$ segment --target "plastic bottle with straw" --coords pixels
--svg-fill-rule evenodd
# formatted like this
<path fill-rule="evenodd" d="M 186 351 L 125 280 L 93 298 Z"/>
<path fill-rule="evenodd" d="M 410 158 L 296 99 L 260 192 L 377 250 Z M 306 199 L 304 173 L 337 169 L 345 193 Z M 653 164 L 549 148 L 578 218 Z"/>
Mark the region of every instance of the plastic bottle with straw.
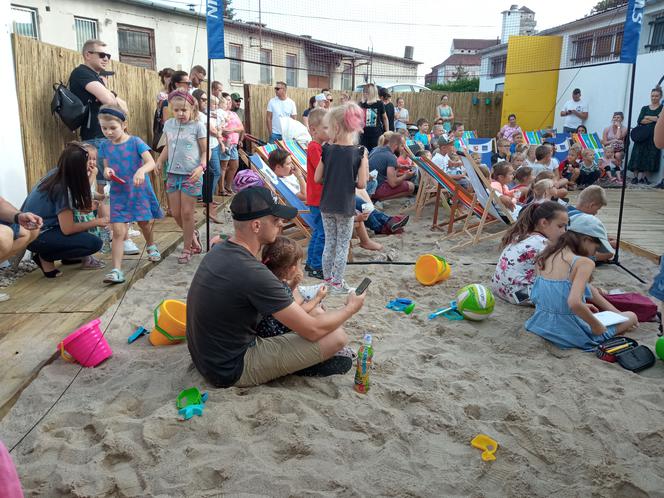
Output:
<path fill-rule="evenodd" d="M 370 370 L 373 359 L 372 334 L 365 334 L 362 346 L 358 349 L 357 366 L 354 381 L 354 387 L 357 392 L 364 394 L 368 392 L 370 388 Z"/>

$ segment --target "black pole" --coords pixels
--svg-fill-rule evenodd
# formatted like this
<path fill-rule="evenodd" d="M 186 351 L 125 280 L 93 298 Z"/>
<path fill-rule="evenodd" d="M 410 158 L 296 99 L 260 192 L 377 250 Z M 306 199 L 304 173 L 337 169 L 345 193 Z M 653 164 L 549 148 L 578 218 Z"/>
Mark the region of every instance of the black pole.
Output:
<path fill-rule="evenodd" d="M 628 158 L 630 146 L 630 136 L 633 108 L 633 104 L 635 80 L 636 64 L 632 63 L 630 95 L 628 110 L 627 133 L 627 139 L 625 142 L 624 157 L 625 165 L 623 173 L 620 204 L 618 225 L 616 239 L 616 251 L 612 263 L 619 265 L 619 255 L 621 232 L 623 216 L 625 195 L 627 182 L 627 172 Z"/>
<path fill-rule="evenodd" d="M 214 202 L 212 188 L 213 178 L 213 174 L 209 166 L 210 160 L 210 149 L 209 145 L 210 141 L 210 128 L 211 112 L 210 108 L 211 96 L 211 83 L 212 79 L 211 68 L 211 59 L 208 57 L 207 62 L 208 88 L 207 126 L 206 159 L 206 167 L 203 178 L 203 202 L 205 203 L 206 223 L 206 251 L 210 251 L 210 204 Z"/>

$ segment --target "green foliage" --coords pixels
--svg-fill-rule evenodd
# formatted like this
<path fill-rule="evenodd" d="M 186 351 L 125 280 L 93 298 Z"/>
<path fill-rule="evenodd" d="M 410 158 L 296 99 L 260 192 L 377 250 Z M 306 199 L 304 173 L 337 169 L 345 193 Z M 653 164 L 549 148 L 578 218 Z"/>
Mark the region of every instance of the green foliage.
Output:
<path fill-rule="evenodd" d="M 232 2 L 232 0 L 223 0 L 223 17 L 231 20 L 235 19 L 235 15 L 236 15 L 234 10 L 231 6 Z"/>
<path fill-rule="evenodd" d="M 600 0 L 592 9 L 590 13 L 593 14 L 599 13 L 628 3 L 626 0 Z"/>
<path fill-rule="evenodd" d="M 431 84 L 427 86 L 434 91 L 461 92 L 475 92 L 479 91 L 479 78 L 466 78 L 462 79 L 458 79 L 458 80 L 443 84 Z"/>
<path fill-rule="evenodd" d="M 453 74 L 454 79 L 458 81 L 468 79 L 468 72 L 462 65 L 458 65 L 455 69 L 455 70 Z"/>

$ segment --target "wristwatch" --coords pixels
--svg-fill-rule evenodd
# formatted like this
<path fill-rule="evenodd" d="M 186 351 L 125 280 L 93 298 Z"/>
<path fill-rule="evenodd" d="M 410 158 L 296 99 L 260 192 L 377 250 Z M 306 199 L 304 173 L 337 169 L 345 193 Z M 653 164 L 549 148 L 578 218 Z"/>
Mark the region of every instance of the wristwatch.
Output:
<path fill-rule="evenodd" d="M 18 219 L 21 214 L 24 214 L 20 211 L 14 215 L 13 222 L 15 224 L 19 224 L 19 223 Z"/>

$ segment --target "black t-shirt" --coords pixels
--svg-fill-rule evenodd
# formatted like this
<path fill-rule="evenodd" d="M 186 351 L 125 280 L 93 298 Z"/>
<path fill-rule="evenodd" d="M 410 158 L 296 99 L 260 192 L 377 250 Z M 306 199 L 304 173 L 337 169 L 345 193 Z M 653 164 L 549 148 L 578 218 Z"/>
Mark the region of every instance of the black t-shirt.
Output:
<path fill-rule="evenodd" d="M 370 171 L 377 170 L 377 181 L 379 186 L 387 180 L 387 169 L 390 167 L 397 168 L 398 166 L 397 158 L 390 148 L 387 146 L 380 146 L 373 149 L 368 159 Z"/>
<path fill-rule="evenodd" d="M 288 307 L 293 301 L 278 278 L 261 263 L 245 248 L 227 240 L 215 246 L 203 259 L 192 281 L 187 298 L 187 322 L 186 332 L 188 348 L 195 366 L 204 377 L 217 387 L 229 387 L 236 383 L 242 375 L 245 353 L 256 338 L 258 324 L 263 315 L 273 314 Z"/>
<path fill-rule="evenodd" d="M 354 145 L 350 146 L 331 144 L 324 144 L 322 152 L 322 161 L 324 166 L 323 187 L 320 204 L 320 211 L 326 213 L 334 213 L 349 216 L 355 216 L 355 188 L 360 164 L 365 152 L 365 147 Z"/>
<path fill-rule="evenodd" d="M 379 100 L 371 104 L 364 102 L 360 103 L 360 107 L 364 109 L 365 111 L 364 134 L 380 135 L 384 132 L 383 123 L 383 116 L 385 113 L 385 108 L 384 103 L 380 100 Z"/>
<path fill-rule="evenodd" d="M 89 108 L 89 115 L 87 121 L 80 127 L 80 136 L 82 140 L 88 140 L 96 138 L 104 138 L 97 118 L 101 104 L 96 97 L 85 89 L 86 85 L 91 82 L 97 81 L 104 84 L 98 73 L 86 65 L 80 65 L 72 71 L 69 81 L 69 89 Z M 87 127 L 89 121 L 91 127 Z"/>
<path fill-rule="evenodd" d="M 395 108 L 394 103 L 390 102 L 386 104 L 384 104 L 385 112 L 387 116 L 388 121 L 389 131 L 395 131 Z"/>

